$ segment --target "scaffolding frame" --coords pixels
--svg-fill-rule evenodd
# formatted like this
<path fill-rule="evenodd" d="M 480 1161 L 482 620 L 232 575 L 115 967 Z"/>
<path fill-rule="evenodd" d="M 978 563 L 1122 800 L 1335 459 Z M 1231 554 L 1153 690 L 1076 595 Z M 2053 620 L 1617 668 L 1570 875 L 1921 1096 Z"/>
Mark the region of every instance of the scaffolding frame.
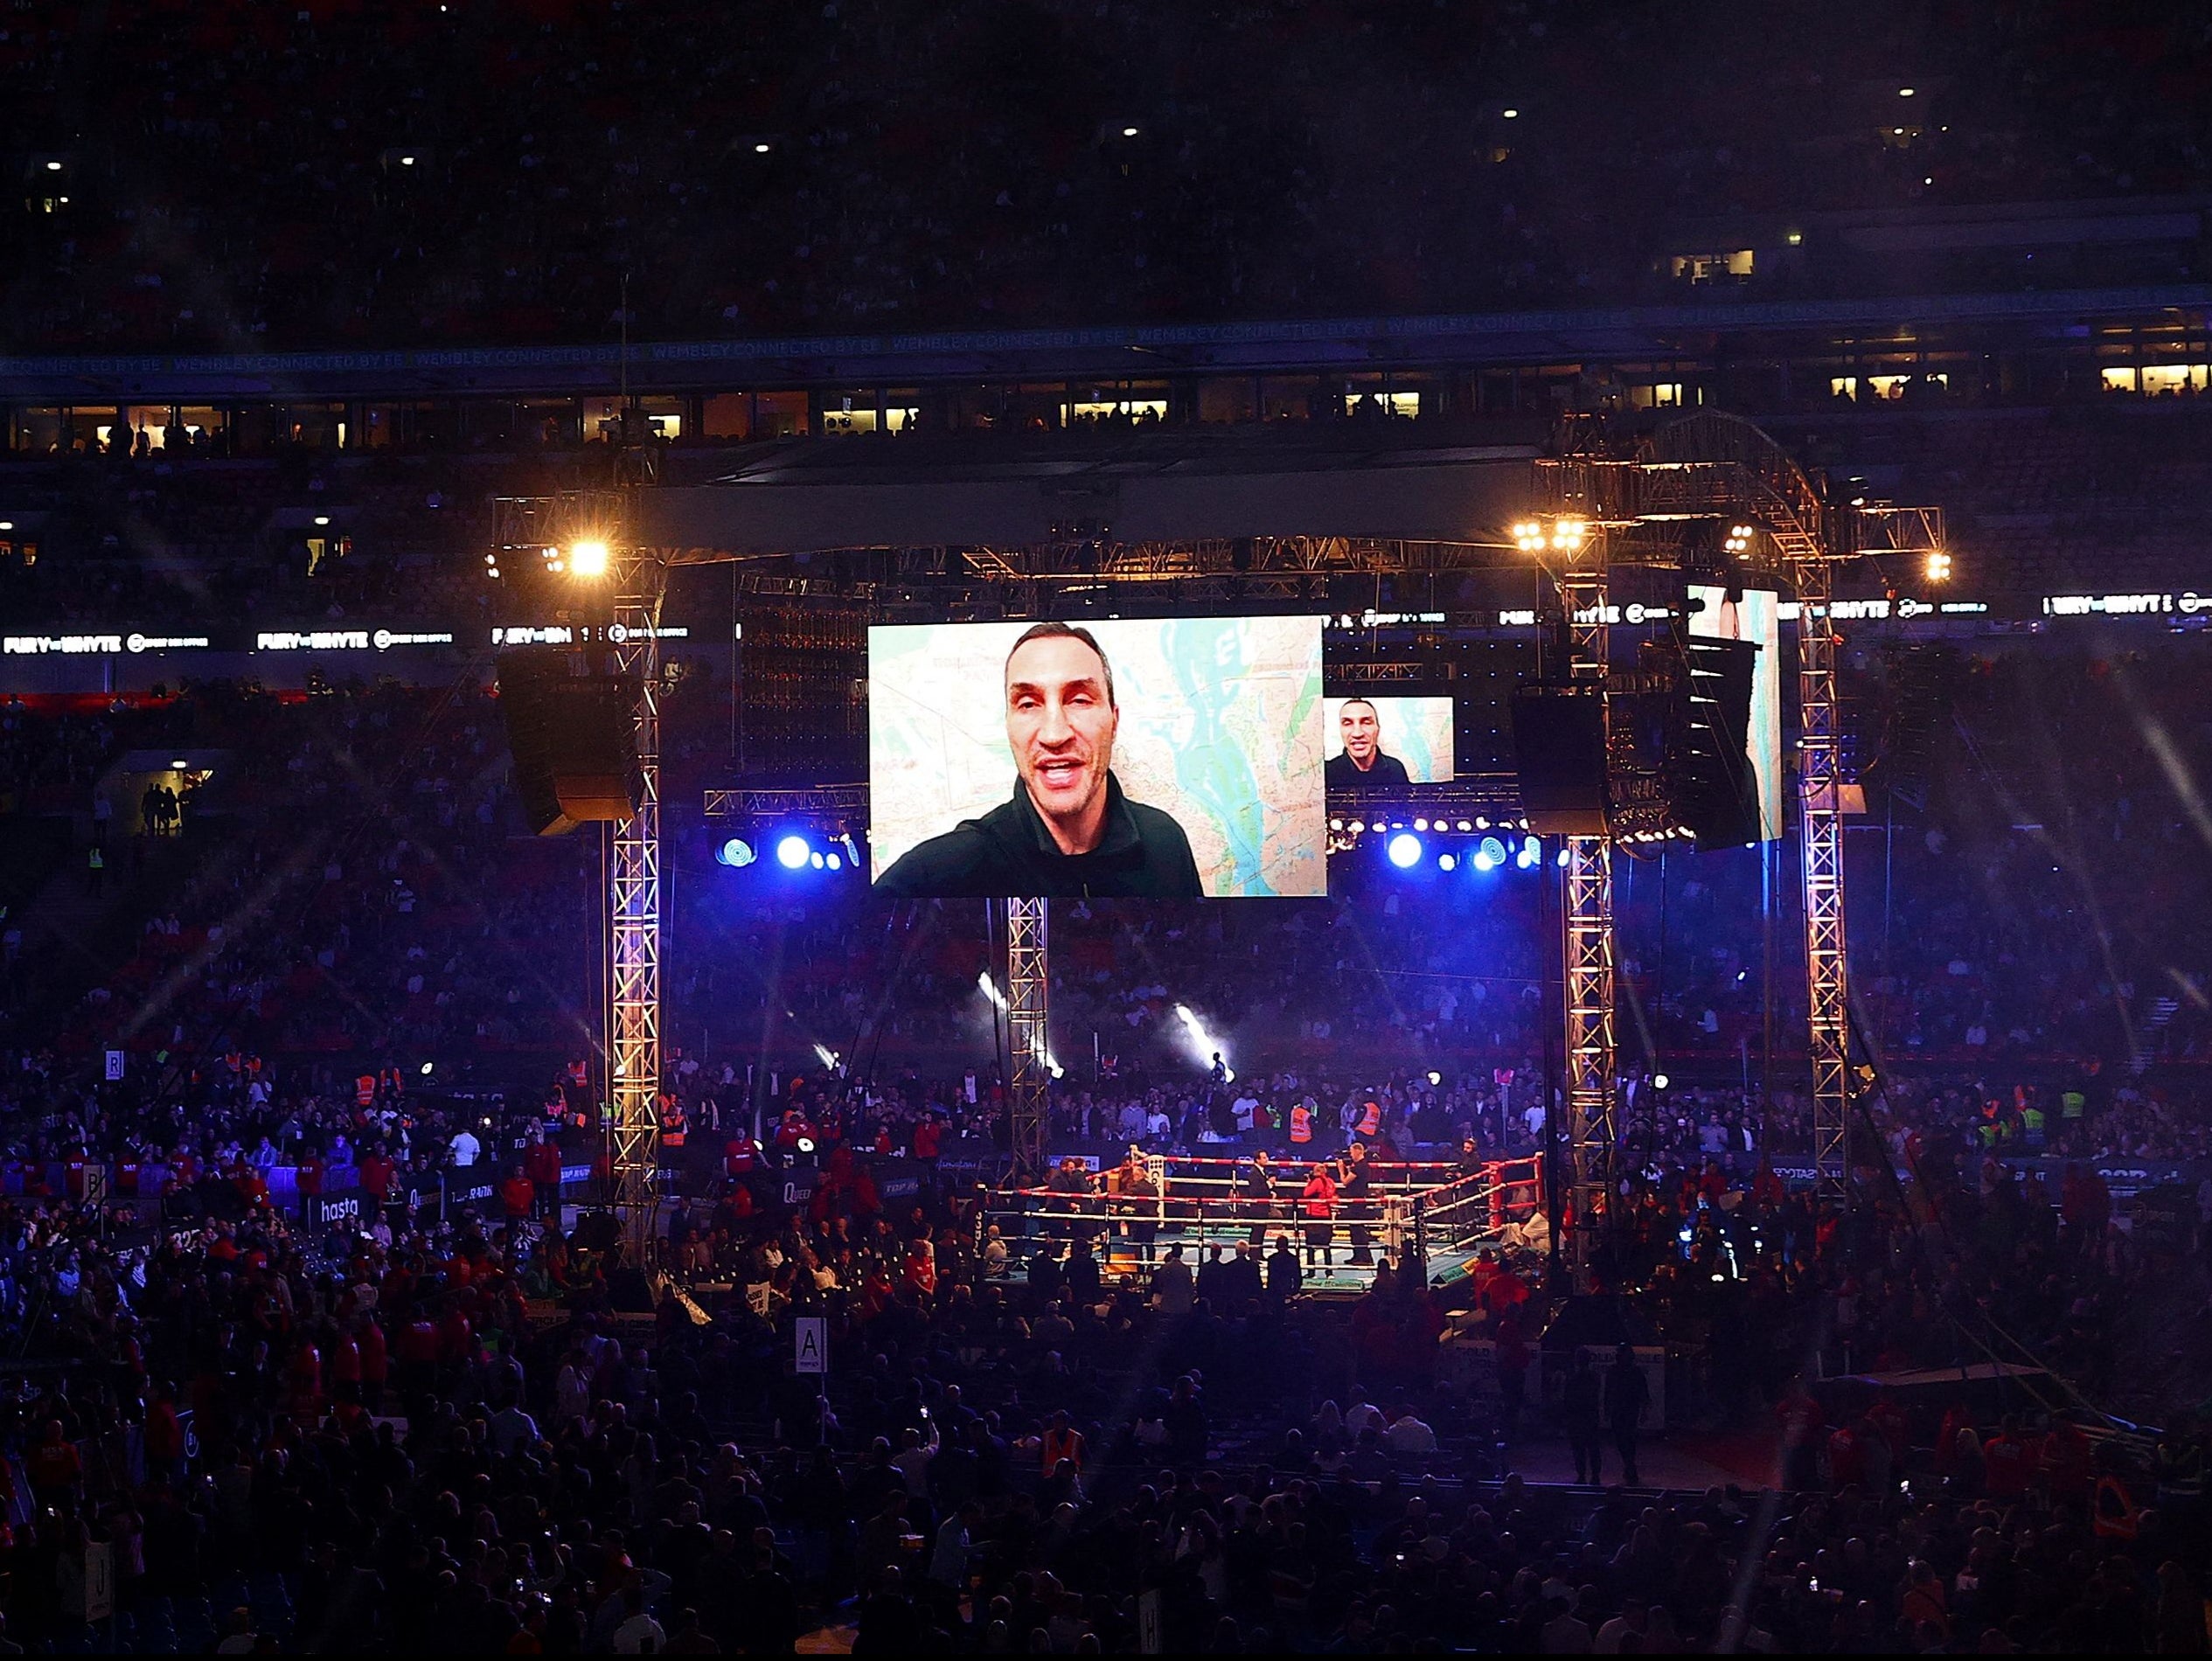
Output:
<path fill-rule="evenodd" d="M 1005 902 L 1007 970 L 1006 1010 L 1010 1046 L 1008 1100 L 1012 1182 L 1018 1186 L 1040 1185 L 1045 1179 L 1050 1079 L 1047 901 L 1040 898 L 1010 898 Z"/>

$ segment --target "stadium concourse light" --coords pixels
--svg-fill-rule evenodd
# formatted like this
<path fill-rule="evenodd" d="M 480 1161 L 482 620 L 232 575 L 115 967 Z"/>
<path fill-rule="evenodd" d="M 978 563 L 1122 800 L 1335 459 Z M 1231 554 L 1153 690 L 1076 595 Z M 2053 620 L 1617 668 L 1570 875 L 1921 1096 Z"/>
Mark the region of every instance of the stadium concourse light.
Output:
<path fill-rule="evenodd" d="M 798 870 L 807 865 L 811 850 L 806 837 L 796 833 L 788 833 L 779 839 L 776 848 L 777 861 L 787 870 Z"/>
<path fill-rule="evenodd" d="M 1421 839 L 1411 832 L 1402 832 L 1390 837 L 1387 844 L 1387 853 L 1391 864 L 1401 869 L 1409 869 L 1419 861 L 1422 850 Z"/>

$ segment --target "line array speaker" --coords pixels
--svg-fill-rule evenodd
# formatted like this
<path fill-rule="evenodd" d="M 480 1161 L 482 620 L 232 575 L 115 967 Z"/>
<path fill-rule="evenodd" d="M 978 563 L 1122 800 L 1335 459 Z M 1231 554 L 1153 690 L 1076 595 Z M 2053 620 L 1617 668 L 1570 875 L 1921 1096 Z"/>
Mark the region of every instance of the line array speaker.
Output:
<path fill-rule="evenodd" d="M 1606 758 L 1603 703 L 1596 687 L 1530 686 L 1516 690 L 1512 705 L 1519 789 L 1530 830 L 1540 835 L 1596 836 L 1606 830 Z"/>
<path fill-rule="evenodd" d="M 571 675 L 566 653 L 523 651 L 501 654 L 496 664 L 500 701 L 515 766 L 517 788 L 532 831 L 539 836 L 564 834 L 583 823 L 626 821 L 636 810 L 637 783 L 634 720 L 636 689 L 624 677 Z"/>

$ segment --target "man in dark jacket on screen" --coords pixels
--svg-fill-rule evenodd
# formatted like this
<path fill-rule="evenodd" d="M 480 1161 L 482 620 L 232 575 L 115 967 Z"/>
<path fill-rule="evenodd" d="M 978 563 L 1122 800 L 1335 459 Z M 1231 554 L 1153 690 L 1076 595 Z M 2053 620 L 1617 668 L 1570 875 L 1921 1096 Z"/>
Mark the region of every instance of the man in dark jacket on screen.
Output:
<path fill-rule="evenodd" d="M 1196 898 L 1203 892 L 1186 834 L 1170 814 L 1129 800 L 1110 768 L 1119 718 L 1110 666 L 1089 630 L 1061 623 L 1039 623 L 1018 639 L 1005 665 L 1006 723 L 1019 782 L 1009 802 L 909 850 L 874 884 L 877 893 L 897 898 L 946 897 Z"/>

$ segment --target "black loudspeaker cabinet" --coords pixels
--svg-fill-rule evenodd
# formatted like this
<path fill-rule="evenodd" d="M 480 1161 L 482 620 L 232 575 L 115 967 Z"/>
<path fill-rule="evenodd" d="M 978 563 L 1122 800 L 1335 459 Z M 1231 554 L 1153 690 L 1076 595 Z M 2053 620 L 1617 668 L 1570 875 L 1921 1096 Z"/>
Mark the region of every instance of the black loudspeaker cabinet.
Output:
<path fill-rule="evenodd" d="M 503 653 L 496 664 L 500 700 L 514 762 L 517 790 L 534 834 L 564 834 L 583 823 L 626 821 L 636 810 L 637 782 L 634 720 L 636 688 L 625 677 L 571 675 L 565 653 Z"/>
<path fill-rule="evenodd" d="M 1606 754 L 1603 696 L 1594 688 L 1538 686 L 1518 689 L 1512 703 L 1519 789 L 1530 830 L 1540 835 L 1596 836 L 1606 830 Z"/>
<path fill-rule="evenodd" d="M 1676 763 L 1682 782 L 1679 811 L 1682 822 L 1694 832 L 1701 852 L 1756 843 L 1762 833 L 1757 779 L 1748 746 L 1750 704 L 1758 644 L 1734 640 L 1696 638 L 1687 642 L 1685 655 L 1690 671 L 1687 752 Z"/>

